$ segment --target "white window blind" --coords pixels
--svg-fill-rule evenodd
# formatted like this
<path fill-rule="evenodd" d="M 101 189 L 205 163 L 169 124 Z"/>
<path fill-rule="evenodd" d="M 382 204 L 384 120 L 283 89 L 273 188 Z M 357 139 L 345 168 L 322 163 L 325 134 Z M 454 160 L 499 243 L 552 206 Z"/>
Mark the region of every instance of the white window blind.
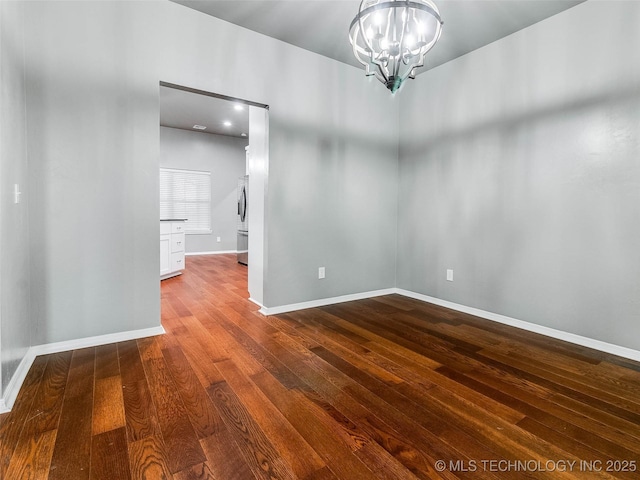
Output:
<path fill-rule="evenodd" d="M 185 233 L 211 233 L 211 177 L 210 172 L 200 171 L 181 170 L 160 168 L 160 218 L 165 219 L 178 219 L 183 218 L 187 219 Z"/>

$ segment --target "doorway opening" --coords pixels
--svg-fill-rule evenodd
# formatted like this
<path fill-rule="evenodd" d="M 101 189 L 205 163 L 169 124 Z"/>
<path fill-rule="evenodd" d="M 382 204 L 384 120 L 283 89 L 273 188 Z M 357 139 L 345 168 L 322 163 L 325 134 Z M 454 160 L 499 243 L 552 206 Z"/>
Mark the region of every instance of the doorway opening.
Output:
<path fill-rule="evenodd" d="M 161 279 L 178 275 L 188 270 L 189 256 L 196 255 L 234 254 L 247 269 L 247 288 L 250 300 L 262 307 L 264 300 L 265 244 L 265 197 L 268 178 L 268 105 L 160 81 L 160 229 Z"/>

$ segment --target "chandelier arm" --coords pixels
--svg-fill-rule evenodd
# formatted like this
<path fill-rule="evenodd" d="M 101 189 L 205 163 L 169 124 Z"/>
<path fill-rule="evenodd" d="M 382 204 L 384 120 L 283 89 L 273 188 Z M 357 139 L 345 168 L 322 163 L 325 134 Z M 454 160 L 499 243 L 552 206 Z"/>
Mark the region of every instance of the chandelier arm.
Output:
<path fill-rule="evenodd" d="M 370 48 L 370 52 L 371 63 L 377 66 L 383 77 L 387 81 L 389 77 L 389 67 L 388 69 L 389 58 L 386 59 L 386 66 L 384 59 L 383 54 L 385 50 L 381 50 L 378 54 L 374 56 L 374 50 Z M 389 22 L 387 22 L 387 28 L 389 28 Z M 388 36 L 388 31 L 385 31 L 386 35 Z M 389 15 L 392 13 L 390 11 Z"/>
<path fill-rule="evenodd" d="M 383 68 L 380 64 L 376 64 L 380 73 L 383 78 L 385 83 L 388 82 L 389 78 L 387 74 L 385 73 Z"/>
<path fill-rule="evenodd" d="M 383 61 L 376 59 L 372 59 L 372 64 L 376 66 L 383 76 L 384 76 L 385 80 L 388 79 L 388 67 L 386 66 L 385 65 Z"/>
<path fill-rule="evenodd" d="M 373 52 L 373 50 L 370 55 L 372 64 L 376 66 L 382 77 L 383 77 L 385 82 L 388 81 L 388 69 L 384 66 L 382 61 L 380 59 L 381 54 L 382 56 L 382 51 L 374 60 Z M 387 70 L 385 73 L 385 69 Z"/>
<path fill-rule="evenodd" d="M 389 69 L 388 67 L 390 56 L 384 57 L 384 52 L 388 50 L 381 48 L 379 53 L 374 57 L 372 52 L 372 56 L 371 54 L 372 61 L 377 67 L 383 77 L 385 82 L 388 80 L 389 74 Z M 389 13 L 386 13 L 387 18 L 385 24 L 385 30 L 383 38 L 388 38 L 389 34 L 389 30 L 391 23 L 388 17 L 392 14 L 393 10 L 389 9 Z"/>

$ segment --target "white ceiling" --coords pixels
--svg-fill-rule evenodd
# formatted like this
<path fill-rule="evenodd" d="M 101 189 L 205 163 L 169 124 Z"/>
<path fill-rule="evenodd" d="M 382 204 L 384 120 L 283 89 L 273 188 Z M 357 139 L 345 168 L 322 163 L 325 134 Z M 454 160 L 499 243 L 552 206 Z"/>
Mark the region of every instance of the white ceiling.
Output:
<path fill-rule="evenodd" d="M 177 128 L 206 133 L 242 137 L 242 133 L 249 134 L 249 106 L 237 102 L 180 90 L 161 85 L 160 90 L 160 125 L 168 127 Z M 194 125 L 207 126 L 206 130 L 200 130 L 192 129 Z M 225 121 L 231 122 L 231 126 L 224 126 Z M 238 111 L 234 108 L 239 105 L 243 109 Z"/>
<path fill-rule="evenodd" d="M 172 1 L 252 30 L 351 65 L 362 68 L 354 58 L 348 38 L 349 25 L 358 10 L 360 0 L 170 0 Z M 585 0 L 434 0 L 444 22 L 442 35 L 439 41 L 426 57 L 425 66 L 421 71 L 432 68 L 472 51 L 583 2 Z"/>

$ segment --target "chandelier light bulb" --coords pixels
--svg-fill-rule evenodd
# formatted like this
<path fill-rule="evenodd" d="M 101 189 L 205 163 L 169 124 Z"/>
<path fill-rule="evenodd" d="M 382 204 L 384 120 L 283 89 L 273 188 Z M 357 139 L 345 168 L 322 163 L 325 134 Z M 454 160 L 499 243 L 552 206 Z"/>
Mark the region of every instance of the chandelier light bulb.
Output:
<path fill-rule="evenodd" d="M 414 36 L 410 34 L 406 34 L 404 38 L 404 43 L 406 47 L 411 48 L 415 45 L 416 41 Z"/>
<path fill-rule="evenodd" d="M 394 94 L 407 78 L 414 78 L 416 70 L 424 65 L 424 56 L 436 43 L 440 36 L 443 23 L 436 5 L 430 0 L 362 0 L 357 14 L 351 23 L 349 36 L 355 58 L 365 67 L 366 75 L 374 75 Z"/>

